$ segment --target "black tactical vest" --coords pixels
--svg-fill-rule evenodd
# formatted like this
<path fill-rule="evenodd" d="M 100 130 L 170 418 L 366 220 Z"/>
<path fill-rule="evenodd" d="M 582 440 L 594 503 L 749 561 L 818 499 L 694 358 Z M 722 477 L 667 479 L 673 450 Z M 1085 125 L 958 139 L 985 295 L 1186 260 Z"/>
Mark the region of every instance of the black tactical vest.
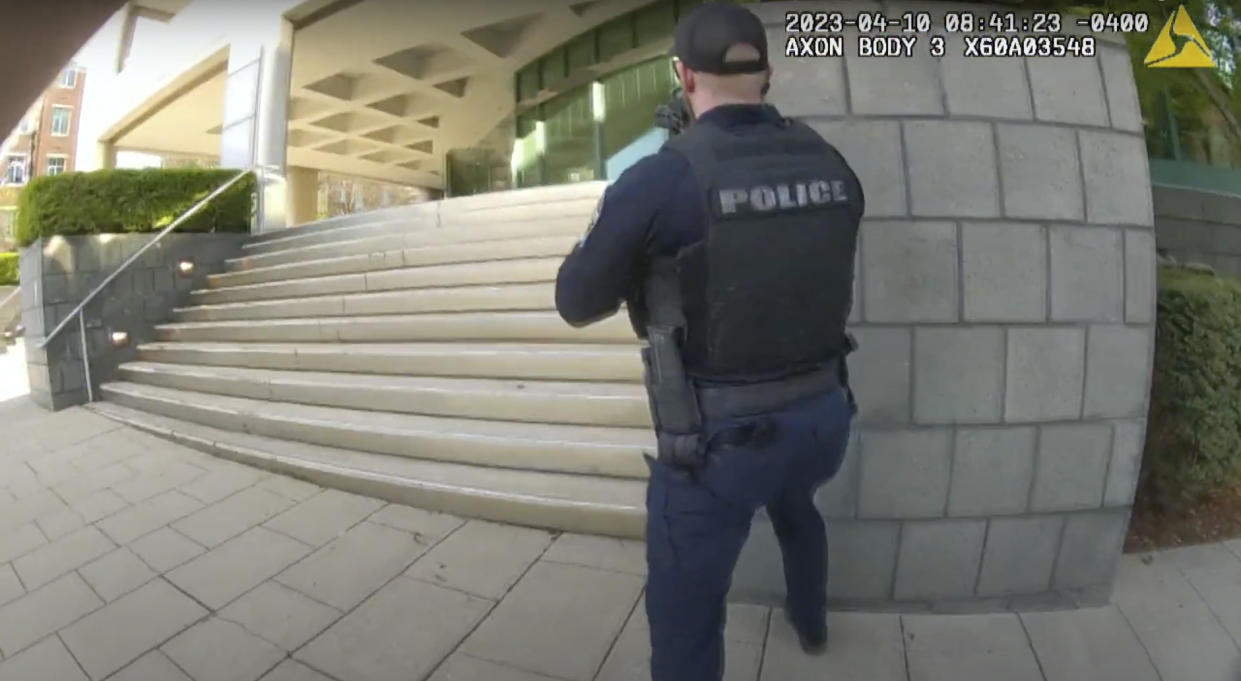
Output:
<path fill-rule="evenodd" d="M 653 261 L 644 292 L 650 323 L 683 327 L 681 349 L 687 368 L 694 374 L 713 377 L 739 377 L 788 373 L 815 367 L 848 351 L 844 327 L 851 307 L 856 243 L 862 208 L 860 185 L 841 155 L 806 124 L 787 119 L 781 124 L 761 124 L 725 129 L 703 121 L 666 144 L 687 158 L 700 188 L 708 224 L 704 240 L 669 258 Z"/>

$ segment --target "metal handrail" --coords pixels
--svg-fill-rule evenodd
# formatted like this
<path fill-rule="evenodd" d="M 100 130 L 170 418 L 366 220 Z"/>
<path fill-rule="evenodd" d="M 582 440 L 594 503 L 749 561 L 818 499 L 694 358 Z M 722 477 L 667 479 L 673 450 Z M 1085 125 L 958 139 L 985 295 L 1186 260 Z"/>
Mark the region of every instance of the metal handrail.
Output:
<path fill-rule="evenodd" d="M 20 286 L 14 288 L 14 290 L 2 300 L 0 300 L 0 309 L 2 309 L 15 297 L 20 294 Z"/>
<path fill-rule="evenodd" d="M 241 171 L 184 212 L 119 266 L 87 295 L 36 347 L 44 350 L 76 316 L 78 320 L 88 402 L 94 402 L 90 371 L 89 355 L 83 313 L 86 306 L 91 302 L 118 276 L 127 269 L 148 250 L 214 199 L 252 172 L 266 168 L 268 166 L 255 166 Z"/>

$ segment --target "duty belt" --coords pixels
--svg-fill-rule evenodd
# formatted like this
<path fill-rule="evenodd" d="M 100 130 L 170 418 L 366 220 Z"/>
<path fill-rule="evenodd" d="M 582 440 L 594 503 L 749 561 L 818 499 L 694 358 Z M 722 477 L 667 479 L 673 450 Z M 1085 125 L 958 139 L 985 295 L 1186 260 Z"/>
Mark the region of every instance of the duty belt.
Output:
<path fill-rule="evenodd" d="M 716 419 L 763 414 L 779 410 L 792 403 L 834 390 L 840 386 L 839 361 L 838 357 L 818 369 L 791 377 L 764 382 L 730 386 L 698 387 L 697 393 L 699 408 L 706 419 Z"/>

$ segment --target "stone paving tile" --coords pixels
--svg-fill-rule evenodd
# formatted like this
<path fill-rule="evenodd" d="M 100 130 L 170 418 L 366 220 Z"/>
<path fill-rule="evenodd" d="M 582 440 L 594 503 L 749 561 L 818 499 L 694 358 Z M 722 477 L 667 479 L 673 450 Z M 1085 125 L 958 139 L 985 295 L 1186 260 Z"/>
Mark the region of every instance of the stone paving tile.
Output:
<path fill-rule="evenodd" d="M 132 552 L 125 548 L 120 548 L 82 567 L 77 571 L 104 601 L 111 602 L 147 583 L 158 576 Z"/>
<path fill-rule="evenodd" d="M 85 522 L 92 523 L 114 514 L 127 507 L 130 504 L 114 492 L 104 489 L 93 493 L 79 500 L 71 502 L 71 508 L 82 517 Z"/>
<path fill-rule="evenodd" d="M 764 645 L 767 633 L 771 609 L 763 606 L 740 604 L 729 604 L 727 612 L 727 619 L 725 631 L 725 681 L 753 681 L 757 679 L 761 668 Z"/>
<path fill-rule="evenodd" d="M 65 508 L 65 504 L 51 492 L 44 489 L 31 495 L 6 504 L 0 504 L 0 535 L 6 534 L 49 513 Z"/>
<path fill-rule="evenodd" d="M 417 542 L 429 544 L 434 543 L 461 527 L 467 520 L 456 516 L 395 504 L 389 504 L 368 518 L 369 521 L 403 530 L 414 535 Z"/>
<path fill-rule="evenodd" d="M 205 609 L 161 579 L 153 581 L 76 622 L 61 632 L 63 640 L 92 679 L 101 679 L 126 666 L 152 649 L 208 614 Z"/>
<path fill-rule="evenodd" d="M 255 634 L 287 651 L 295 650 L 320 633 L 341 616 L 342 612 L 311 599 L 289 588 L 268 580 L 217 613 L 219 618 L 239 624 Z"/>
<path fill-rule="evenodd" d="M 190 561 L 166 574 L 168 580 L 214 610 L 220 608 L 281 571 L 311 552 L 312 548 L 292 539 L 260 527 L 256 527 Z"/>
<path fill-rule="evenodd" d="M 26 592 L 16 573 L 10 565 L 0 565 L 0 606 L 19 597 Z"/>
<path fill-rule="evenodd" d="M 7 451 L 20 456 L 63 449 L 121 427 L 115 422 L 78 407 L 59 412 L 46 419 L 36 419 L 21 425 L 6 434 L 8 439 Z M 54 427 L 48 427 L 48 421 L 54 421 Z"/>
<path fill-rule="evenodd" d="M 109 678 L 108 681 L 194 681 L 176 666 L 160 650 L 153 650 Z"/>
<path fill-rule="evenodd" d="M 632 575 L 548 562 L 535 564 L 463 645 L 461 651 L 465 654 L 518 668 L 574 681 L 588 681 L 603 662 L 632 609 L 643 586 L 643 579 Z M 582 617 L 580 613 L 590 613 L 590 617 Z"/>
<path fill-rule="evenodd" d="M 136 503 L 172 490 L 206 474 L 204 469 L 179 461 L 172 461 L 165 465 L 141 474 L 127 481 L 110 486 L 112 490 L 131 503 Z"/>
<path fill-rule="evenodd" d="M 162 573 L 181 565 L 203 553 L 206 549 L 170 528 L 165 527 L 152 532 L 129 544 L 128 548 L 153 569 Z"/>
<path fill-rule="evenodd" d="M 324 488 L 304 481 L 281 475 L 274 475 L 261 481 L 258 486 L 263 489 L 279 494 L 295 501 L 302 501 L 320 492 Z"/>
<path fill-rule="evenodd" d="M 565 534 L 557 538 L 541 559 L 543 560 L 584 566 L 638 575 L 646 575 L 645 543 L 640 541 L 576 534 Z"/>
<path fill-rule="evenodd" d="M 188 496 L 176 491 L 170 491 L 127 508 L 96 523 L 99 528 L 118 544 L 127 544 L 144 535 L 198 510 L 202 507 L 201 503 Z"/>
<path fill-rule="evenodd" d="M 991 614 L 987 615 L 907 615 L 902 618 L 904 629 L 910 681 L 992 681 L 999 678 L 1008 681 L 1043 681 L 1038 664 L 1019 619 L 1014 614 Z"/>
<path fill-rule="evenodd" d="M 58 637 L 51 636 L 34 646 L 0 663 L 0 681 L 89 681 Z"/>
<path fill-rule="evenodd" d="M 1236 642 L 1241 646 L 1241 561 L 1227 547 L 1217 544 L 1185 547 L 1161 553 L 1159 557 L 1169 559 L 1187 579 Z"/>
<path fill-rule="evenodd" d="M 24 490 L 33 487 L 37 489 L 42 488 L 32 470 L 27 466 L 14 462 L 6 462 L 0 469 L 0 488 L 7 490 Z"/>
<path fill-rule="evenodd" d="M 13 561 L 13 566 L 28 589 L 35 589 L 115 549 L 116 545 L 94 526 L 88 526 L 39 548 Z"/>
<path fill-rule="evenodd" d="M 321 546 L 334 539 L 382 507 L 384 502 L 372 498 L 329 489 L 309 498 L 266 522 L 264 526 L 314 546 Z"/>
<path fill-rule="evenodd" d="M 1119 610 L 1112 606 L 1104 608 L 1028 613 L 1020 615 L 1047 681 L 1159 681 L 1159 677 L 1146 652 Z"/>
<path fill-rule="evenodd" d="M 839 613 L 831 615 L 829 621 L 829 650 L 823 656 L 807 656 L 802 651 L 793 630 L 780 610 L 772 612 L 761 681 L 779 681 L 799 679 L 830 679 L 834 681 L 907 681 L 900 616 L 885 614 Z"/>
<path fill-rule="evenodd" d="M 364 522 L 277 576 L 275 581 L 343 611 L 352 608 L 407 568 L 427 548 L 417 542 L 407 533 L 388 527 Z"/>
<path fill-rule="evenodd" d="M 180 491 L 196 499 L 205 504 L 213 504 L 256 484 L 266 475 L 261 471 L 242 466 L 230 466 L 223 468 L 210 470 L 207 474 L 179 487 Z"/>
<path fill-rule="evenodd" d="M 461 592 L 410 579 L 398 578 L 391 582 L 295 654 L 295 658 L 338 679 L 350 681 L 404 681 L 423 678 L 451 653 L 492 607 L 493 602 Z"/>
<path fill-rule="evenodd" d="M 55 632 L 104 605 L 102 601 L 78 575 L 71 573 L 0 607 L 0 654 L 8 657 L 46 636 Z"/>
<path fill-rule="evenodd" d="M 84 518 L 71 508 L 64 508 L 52 512 L 36 519 L 36 523 L 48 539 L 53 541 L 71 533 L 87 524 Z"/>
<path fill-rule="evenodd" d="M 335 681 L 294 660 L 286 660 L 261 679 L 261 681 Z"/>
<path fill-rule="evenodd" d="M 26 554 L 46 544 L 47 540 L 39 528 L 32 522 L 13 529 L 6 533 L 0 533 L 0 563 L 4 563 Z"/>
<path fill-rule="evenodd" d="M 67 502 L 74 505 L 102 490 L 135 478 L 138 474 L 131 468 L 118 462 L 97 471 L 83 472 L 74 477 L 61 482 L 53 486 L 52 490 Z M 113 491 L 114 496 L 122 498 Z"/>
<path fill-rule="evenodd" d="M 479 521 L 470 521 L 421 557 L 405 574 L 410 577 L 443 585 L 495 600 L 500 599 L 545 550 L 552 540 L 552 535 L 545 531 L 514 527 Z"/>
<path fill-rule="evenodd" d="M 1149 565 L 1144 563 L 1139 555 L 1125 555 L 1120 559 L 1112 599 L 1130 623 L 1164 681 L 1235 681 L 1241 677 L 1241 656 L 1235 643 L 1185 577 L 1177 571 L 1170 560 L 1155 556 Z"/>
<path fill-rule="evenodd" d="M 770 609 L 761 606 L 729 604 L 725 634 L 725 659 L 724 681 L 755 681 L 758 675 Z M 651 654 L 648 623 L 643 599 L 639 599 L 624 628 L 614 644 L 595 681 L 649 681 Z"/>
<path fill-rule="evenodd" d="M 172 528 L 201 545 L 211 548 L 277 515 L 289 507 L 293 501 L 262 489 L 250 488 L 242 491 L 171 524 Z"/>
<path fill-rule="evenodd" d="M 447 659 L 427 681 L 558 681 L 551 677 L 524 671 L 471 657 L 460 653 L 455 653 Z"/>
<path fill-rule="evenodd" d="M 254 681 L 276 666 L 285 656 L 284 652 L 236 624 L 213 618 L 198 624 L 183 632 L 162 646 L 162 650 L 167 656 L 196 681 Z"/>

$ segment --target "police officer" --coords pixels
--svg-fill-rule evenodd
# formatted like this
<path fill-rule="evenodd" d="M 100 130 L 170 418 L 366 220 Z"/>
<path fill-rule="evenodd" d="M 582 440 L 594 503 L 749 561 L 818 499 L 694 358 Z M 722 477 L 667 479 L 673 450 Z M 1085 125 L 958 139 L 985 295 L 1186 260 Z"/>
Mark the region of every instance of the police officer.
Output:
<path fill-rule="evenodd" d="M 578 327 L 611 316 L 624 301 L 636 332 L 644 341 L 645 380 L 658 442 L 657 457 L 648 456 L 646 609 L 650 625 L 652 681 L 720 681 L 723 671 L 725 602 L 734 567 L 757 509 L 766 507 L 781 547 L 787 591 L 784 611 L 808 654 L 825 651 L 827 549 L 824 523 L 813 502 L 815 491 L 841 468 L 854 409 L 844 359 L 853 346 L 844 329 L 850 308 L 857 233 L 865 202 L 860 182 L 843 157 L 807 125 L 785 118 L 763 100 L 770 78 L 765 29 L 759 19 L 740 5 L 715 2 L 698 6 L 678 23 L 674 38 L 674 66 L 694 123 L 627 170 L 603 194 L 590 229 L 559 268 L 556 307 L 566 322 Z"/>

